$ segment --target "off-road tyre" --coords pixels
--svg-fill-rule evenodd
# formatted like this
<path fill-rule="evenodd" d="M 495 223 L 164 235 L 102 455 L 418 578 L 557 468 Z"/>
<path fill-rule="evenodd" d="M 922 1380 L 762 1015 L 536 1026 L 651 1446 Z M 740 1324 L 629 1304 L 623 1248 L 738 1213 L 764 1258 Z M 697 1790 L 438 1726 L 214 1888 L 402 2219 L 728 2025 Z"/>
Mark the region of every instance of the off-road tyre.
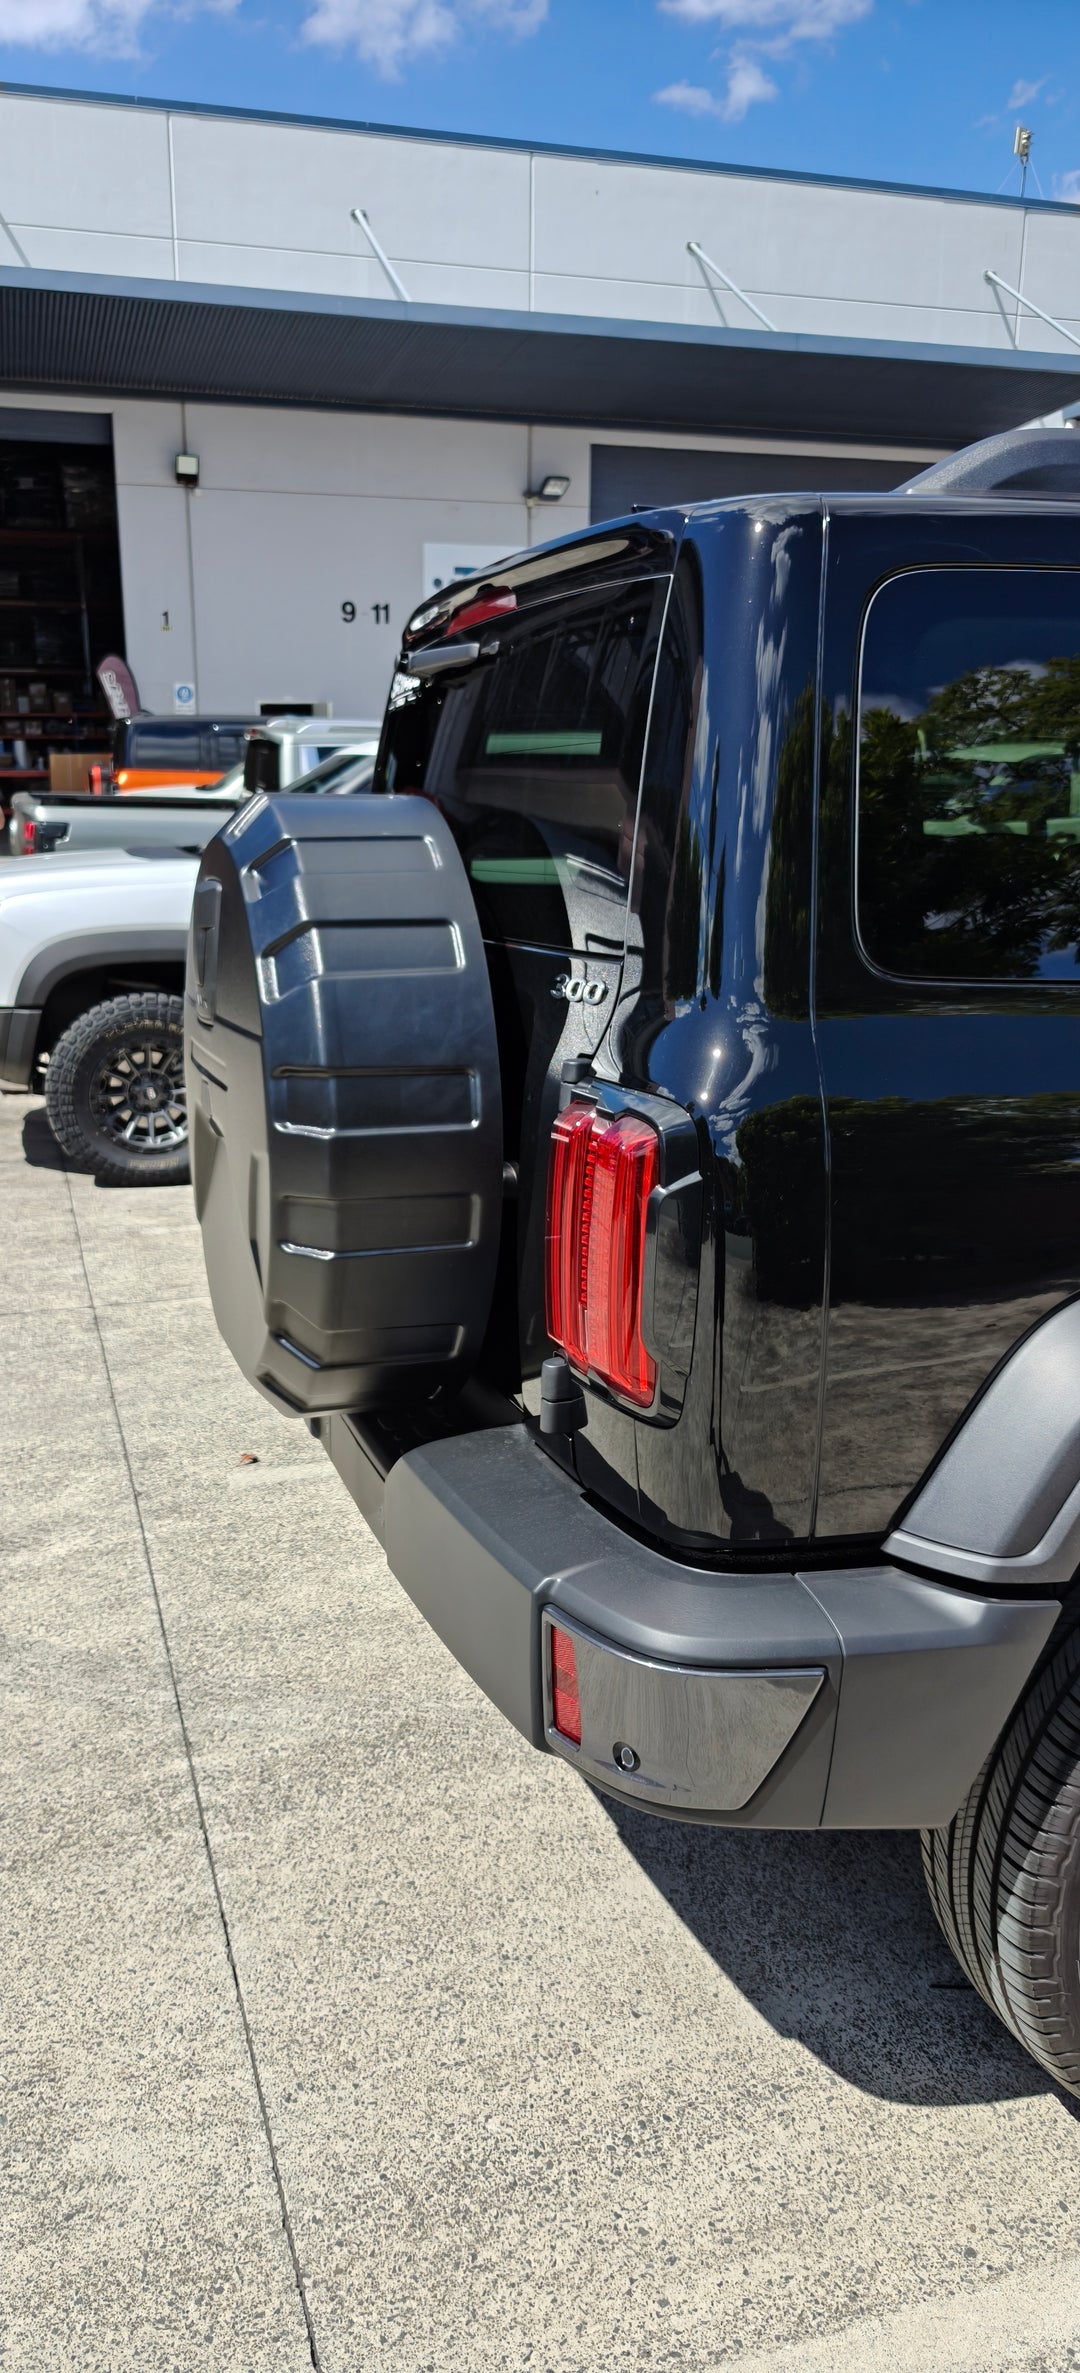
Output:
<path fill-rule="evenodd" d="M 943 1934 L 974 1987 L 1053 2080 L 1080 2097 L 1080 1605 L 1074 1602 L 1062 1615 L 1028 1689 L 949 1827 L 922 1833 L 923 1863 L 932 1905 Z"/>
<path fill-rule="evenodd" d="M 178 1184 L 190 1176 L 183 1056 L 183 1000 L 163 993 L 145 992 L 118 996 L 90 1008 L 70 1025 L 52 1051 L 45 1079 L 46 1110 L 53 1132 L 69 1159 L 116 1185 Z"/>

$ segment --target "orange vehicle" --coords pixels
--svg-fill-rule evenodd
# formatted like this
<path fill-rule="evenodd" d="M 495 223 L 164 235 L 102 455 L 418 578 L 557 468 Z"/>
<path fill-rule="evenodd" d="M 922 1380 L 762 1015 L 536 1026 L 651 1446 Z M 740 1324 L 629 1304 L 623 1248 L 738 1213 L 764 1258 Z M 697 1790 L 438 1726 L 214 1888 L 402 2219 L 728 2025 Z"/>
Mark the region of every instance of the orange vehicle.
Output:
<path fill-rule="evenodd" d="M 252 726 L 265 722 L 261 719 L 234 717 L 211 719 L 194 716 L 163 717 L 141 715 L 115 724 L 112 755 L 115 791 L 122 793 L 190 785 L 201 787 L 212 785 L 243 759 L 247 734 Z"/>

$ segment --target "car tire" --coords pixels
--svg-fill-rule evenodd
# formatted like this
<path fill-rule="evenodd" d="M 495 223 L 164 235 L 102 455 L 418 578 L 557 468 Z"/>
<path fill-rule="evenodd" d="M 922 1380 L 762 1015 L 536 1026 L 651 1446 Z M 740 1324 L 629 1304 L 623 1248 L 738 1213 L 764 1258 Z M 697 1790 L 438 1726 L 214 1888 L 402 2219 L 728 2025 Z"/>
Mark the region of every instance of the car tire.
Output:
<path fill-rule="evenodd" d="M 931 1902 L 943 1934 L 974 1987 L 1053 2080 L 1080 2097 L 1080 1608 L 1075 1604 L 1063 1614 L 1034 1678 L 949 1827 L 922 1833 L 923 1861 Z"/>
<path fill-rule="evenodd" d="M 46 1109 L 54 1135 L 69 1158 L 107 1183 L 128 1185 L 177 1184 L 189 1179 L 188 1121 L 183 1062 L 183 1001 L 179 996 L 148 992 L 119 996 L 92 1007 L 69 1026 L 52 1051 L 45 1080 Z"/>

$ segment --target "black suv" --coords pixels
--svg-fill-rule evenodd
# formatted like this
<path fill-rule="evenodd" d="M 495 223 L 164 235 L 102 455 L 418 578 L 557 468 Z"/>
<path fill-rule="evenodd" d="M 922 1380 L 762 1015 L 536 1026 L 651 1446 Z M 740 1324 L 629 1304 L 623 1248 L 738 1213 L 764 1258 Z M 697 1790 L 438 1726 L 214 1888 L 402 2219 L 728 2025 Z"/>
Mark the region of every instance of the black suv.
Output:
<path fill-rule="evenodd" d="M 186 1016 L 195 1188 L 217 1321 L 249 1379 L 318 1433 L 414 1602 L 509 1720 L 611 1795 L 669 1818 L 760 1827 L 921 1827 L 935 1912 L 971 1980 L 1053 2076 L 1080 2093 L 1080 1190 L 1080 432 L 1025 431 L 988 441 L 889 496 L 738 499 L 611 522 L 440 593 L 412 616 L 394 675 L 372 796 L 336 803 L 257 795 L 206 849 L 194 909 Z"/>

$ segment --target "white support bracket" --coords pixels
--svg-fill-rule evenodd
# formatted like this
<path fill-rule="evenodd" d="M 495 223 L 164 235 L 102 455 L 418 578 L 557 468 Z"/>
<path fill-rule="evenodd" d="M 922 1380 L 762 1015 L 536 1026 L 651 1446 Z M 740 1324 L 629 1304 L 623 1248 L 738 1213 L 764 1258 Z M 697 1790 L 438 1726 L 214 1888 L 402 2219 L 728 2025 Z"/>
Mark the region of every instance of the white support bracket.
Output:
<path fill-rule="evenodd" d="M 710 273 L 753 314 L 769 332 L 777 333 L 777 326 L 715 262 L 705 252 L 697 241 L 690 239 L 687 243 L 688 252 L 695 257 L 704 272 Z"/>
<path fill-rule="evenodd" d="M 352 218 L 364 232 L 373 252 L 384 271 L 399 299 L 407 303 L 411 302 L 408 292 L 373 230 L 365 210 L 359 207 L 350 209 Z"/>
<path fill-rule="evenodd" d="M 1038 317 L 1074 346 L 1080 348 L 1080 337 L 1071 331 L 1059 320 L 1045 311 L 1019 290 L 1006 282 L 995 272 L 988 268 L 984 274 L 985 281 L 1011 297 L 1021 306 Z"/>

